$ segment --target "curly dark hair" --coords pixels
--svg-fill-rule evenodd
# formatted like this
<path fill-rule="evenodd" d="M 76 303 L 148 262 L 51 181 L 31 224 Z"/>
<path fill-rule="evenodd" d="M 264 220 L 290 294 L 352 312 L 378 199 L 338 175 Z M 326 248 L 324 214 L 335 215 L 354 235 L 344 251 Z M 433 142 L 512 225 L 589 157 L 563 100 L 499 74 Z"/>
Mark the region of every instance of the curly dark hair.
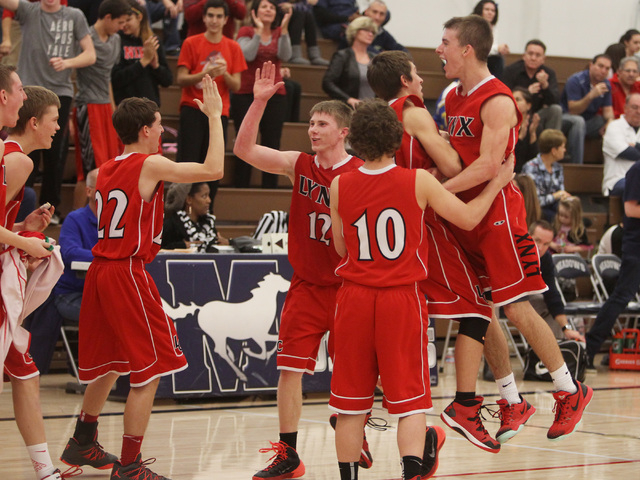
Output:
<path fill-rule="evenodd" d="M 347 139 L 355 152 L 364 160 L 373 161 L 378 159 L 384 155 L 394 155 L 402 143 L 403 127 L 394 111 L 383 100 L 375 99 L 362 101 L 357 107 L 351 121 L 351 126 Z"/>

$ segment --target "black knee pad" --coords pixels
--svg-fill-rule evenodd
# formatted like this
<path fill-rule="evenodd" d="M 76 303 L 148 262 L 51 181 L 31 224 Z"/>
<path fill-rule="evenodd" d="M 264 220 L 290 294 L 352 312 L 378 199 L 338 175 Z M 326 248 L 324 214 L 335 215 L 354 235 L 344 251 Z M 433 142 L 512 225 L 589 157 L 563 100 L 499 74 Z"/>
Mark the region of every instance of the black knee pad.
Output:
<path fill-rule="evenodd" d="M 475 340 L 484 345 L 484 341 L 487 330 L 489 325 L 488 321 L 482 318 L 478 317 L 473 317 L 469 318 L 464 318 L 460 320 L 460 324 L 458 334 L 464 335 Z"/>

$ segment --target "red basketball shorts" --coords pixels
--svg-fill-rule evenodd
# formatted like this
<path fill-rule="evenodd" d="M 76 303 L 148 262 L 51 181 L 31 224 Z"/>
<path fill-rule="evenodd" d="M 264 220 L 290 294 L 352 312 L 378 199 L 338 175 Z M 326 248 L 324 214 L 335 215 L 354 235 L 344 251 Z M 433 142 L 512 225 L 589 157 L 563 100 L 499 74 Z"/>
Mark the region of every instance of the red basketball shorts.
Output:
<path fill-rule="evenodd" d="M 99 167 L 106 161 L 117 156 L 121 153 L 121 145 L 112 123 L 112 116 L 113 112 L 111 104 L 83 104 L 74 109 L 74 119 L 76 147 L 75 152 L 77 176 L 79 180 L 85 179 L 88 172 Z"/>
<path fill-rule="evenodd" d="M 157 288 L 140 259 L 111 260 L 96 258 L 87 272 L 80 315 L 79 338 L 79 375 L 81 383 L 89 383 L 109 373 L 124 375 L 130 374 L 130 386 L 142 386 L 156 378 L 183 370 L 188 365 L 180 346 L 173 321 L 165 314 Z"/>
<path fill-rule="evenodd" d="M 9 381 L 9 377 L 13 377 L 18 379 L 25 380 L 39 375 L 39 371 L 36 366 L 28 350 L 25 354 L 20 353 L 12 344 L 9 348 L 7 356 L 4 363 L 4 380 L 5 382 Z"/>
<path fill-rule="evenodd" d="M 497 196 L 487 214 L 477 227 L 471 231 L 464 231 L 451 224 L 451 230 L 458 240 L 483 285 L 483 290 L 490 290 L 493 302 L 497 306 L 505 305 L 530 295 L 544 292 L 547 288 L 541 276 L 538 251 L 535 243 L 528 233 L 524 203 L 520 192 L 510 183 Z"/>
<path fill-rule="evenodd" d="M 281 315 L 277 356 L 277 368 L 282 369 L 313 374 L 319 347 L 322 338 L 327 331 L 332 332 L 335 312 L 335 301 L 338 285 L 324 286 L 319 286 L 303 280 L 294 273 L 286 298 Z M 333 336 L 330 332 L 329 341 L 329 355 L 333 354 Z"/>
<path fill-rule="evenodd" d="M 426 319 L 422 315 L 426 310 L 425 299 L 417 285 L 385 288 L 371 288 L 345 281 L 338 293 L 336 302 L 334 367 L 331 384 L 330 408 L 340 413 L 361 414 L 371 410 L 374 399 L 374 389 L 379 375 L 384 389 L 384 403 L 391 415 L 402 416 L 426 412 L 432 408 L 427 347 L 428 343 Z"/>
<path fill-rule="evenodd" d="M 492 309 L 482 295 L 481 284 L 463 249 L 447 226 L 432 208 L 428 207 L 425 211 L 425 218 L 429 241 L 428 278 L 420 284 L 421 289 L 428 299 L 429 316 L 436 318 L 456 319 L 474 317 L 481 317 L 491 322 Z"/>

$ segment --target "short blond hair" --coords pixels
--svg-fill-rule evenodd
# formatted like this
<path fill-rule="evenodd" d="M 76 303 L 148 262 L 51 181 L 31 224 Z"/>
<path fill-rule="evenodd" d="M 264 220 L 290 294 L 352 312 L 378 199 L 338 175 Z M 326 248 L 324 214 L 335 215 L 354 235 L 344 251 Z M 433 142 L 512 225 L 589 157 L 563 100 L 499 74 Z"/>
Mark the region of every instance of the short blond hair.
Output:
<path fill-rule="evenodd" d="M 348 26 L 346 30 L 346 38 L 349 45 L 351 46 L 353 43 L 358 31 L 361 30 L 367 30 L 371 31 L 376 35 L 378 31 L 378 28 L 374 21 L 369 17 L 365 16 L 360 16 L 352 21 Z"/>

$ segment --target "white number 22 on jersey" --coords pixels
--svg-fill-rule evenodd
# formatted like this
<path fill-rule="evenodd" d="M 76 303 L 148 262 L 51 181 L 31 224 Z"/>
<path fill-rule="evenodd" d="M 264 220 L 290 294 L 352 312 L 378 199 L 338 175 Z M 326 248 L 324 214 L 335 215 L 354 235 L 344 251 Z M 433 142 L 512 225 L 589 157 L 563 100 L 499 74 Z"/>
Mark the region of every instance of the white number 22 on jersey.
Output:
<path fill-rule="evenodd" d="M 115 200 L 116 204 L 111 218 L 108 223 L 108 238 L 123 238 L 124 234 L 124 226 L 118 229 L 118 226 L 125 212 L 128 205 L 128 199 L 124 191 L 115 189 L 109 192 L 107 202 Z M 100 222 L 103 206 L 103 199 L 100 192 L 96 190 L 96 199 L 97 217 Z M 105 227 L 103 227 L 98 229 L 98 239 L 105 239 Z"/>

